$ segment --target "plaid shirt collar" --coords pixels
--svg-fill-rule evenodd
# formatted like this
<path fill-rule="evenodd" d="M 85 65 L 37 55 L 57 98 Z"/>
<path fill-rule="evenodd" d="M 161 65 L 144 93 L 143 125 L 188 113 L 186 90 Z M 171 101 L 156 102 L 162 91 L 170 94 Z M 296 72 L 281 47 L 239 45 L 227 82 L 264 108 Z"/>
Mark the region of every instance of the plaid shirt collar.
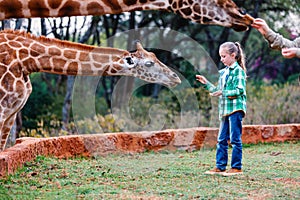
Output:
<path fill-rule="evenodd" d="M 231 66 L 226 66 L 226 67 L 221 69 L 220 71 L 219 69 L 219 75 L 222 76 L 226 71 L 227 70 L 232 70 L 238 66 L 240 65 L 236 62 L 238 61 L 234 62 Z"/>

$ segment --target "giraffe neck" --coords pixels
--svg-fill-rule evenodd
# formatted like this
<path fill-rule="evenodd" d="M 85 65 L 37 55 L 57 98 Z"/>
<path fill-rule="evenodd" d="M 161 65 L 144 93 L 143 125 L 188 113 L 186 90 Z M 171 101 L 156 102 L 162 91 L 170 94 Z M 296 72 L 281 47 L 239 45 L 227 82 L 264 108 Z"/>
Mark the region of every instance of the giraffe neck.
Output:
<path fill-rule="evenodd" d="M 143 49 L 140 43 L 137 43 L 137 48 L 135 52 L 130 52 L 120 49 L 105 47 L 98 47 L 43 37 L 37 37 L 30 34 L 19 31 L 6 30 L 0 32 L 0 73 L 8 70 L 12 72 L 15 76 L 19 77 L 21 72 L 25 76 L 34 72 L 45 72 L 57 74 L 72 75 L 105 76 L 131 76 L 136 77 L 148 82 L 164 84 L 171 87 L 176 85 L 181 82 L 179 78 L 174 72 L 157 59 L 156 55 Z"/>
<path fill-rule="evenodd" d="M 96 15 L 113 14 L 117 14 L 125 12 L 129 12 L 141 10 L 163 10 L 167 11 L 169 6 L 169 0 L 148 0 L 144 3 L 141 3 L 137 0 L 130 1 L 126 0 L 121 1 L 115 0 L 59 0 L 61 1 L 53 0 L 26 0 L 18 1 L 4 0 L 0 0 L 0 20 L 12 18 L 22 18 L 45 17 L 53 17 L 76 16 Z"/>
<path fill-rule="evenodd" d="M 74 75 L 118 75 L 117 71 L 121 69 L 126 63 L 122 60 L 126 55 L 130 55 L 129 51 L 113 48 L 96 47 L 77 43 L 73 43 L 44 37 L 37 37 L 23 32 L 15 31 L 4 31 L 0 33 L 0 52 L 9 52 L 8 56 L 16 56 L 12 58 L 8 60 L 16 60 L 22 67 L 26 75 L 35 72 L 45 72 L 57 74 Z M 12 63 L 6 63 L 9 65 Z"/>
<path fill-rule="evenodd" d="M 249 25 L 253 22 L 253 18 L 246 14 L 242 14 L 241 11 L 232 0 L 142 0 L 69 0 L 0 0 L 0 20 L 12 18 L 52 17 L 77 16 L 113 14 L 116 14 L 141 10 L 159 10 L 172 12 L 181 16 L 194 22 L 204 24 L 211 24 L 229 27 L 231 27 L 238 31 L 242 31 L 247 30 Z"/>

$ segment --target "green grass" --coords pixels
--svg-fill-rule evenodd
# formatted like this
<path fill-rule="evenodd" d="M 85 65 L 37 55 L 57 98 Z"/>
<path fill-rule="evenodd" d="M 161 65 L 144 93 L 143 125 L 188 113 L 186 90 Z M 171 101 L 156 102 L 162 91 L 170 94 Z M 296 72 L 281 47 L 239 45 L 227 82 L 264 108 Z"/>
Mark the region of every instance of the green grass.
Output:
<path fill-rule="evenodd" d="M 164 152 L 156 153 L 152 152 L 130 155 L 110 155 L 103 157 L 66 159 L 60 159 L 44 157 L 38 157 L 34 162 L 28 163 L 15 174 L 0 181 L 0 199 L 79 199 L 258 199 L 300 199 L 300 162 L 299 158 L 300 142 L 291 142 L 287 143 L 263 144 L 244 146 L 244 154 L 243 164 L 244 174 L 233 177 L 211 176 L 203 173 L 215 166 L 215 149 L 209 149 L 192 152 Z"/>

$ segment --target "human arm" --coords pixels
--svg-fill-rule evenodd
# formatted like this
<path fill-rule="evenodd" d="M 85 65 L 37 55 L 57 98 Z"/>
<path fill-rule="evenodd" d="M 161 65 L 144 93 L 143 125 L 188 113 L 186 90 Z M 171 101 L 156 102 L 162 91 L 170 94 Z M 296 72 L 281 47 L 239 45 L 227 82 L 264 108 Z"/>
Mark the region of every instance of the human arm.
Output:
<path fill-rule="evenodd" d="M 214 96 L 215 96 L 214 94 L 219 91 L 218 87 L 215 86 L 207 80 L 204 76 L 200 75 L 196 75 L 196 80 L 203 84 L 205 89 L 209 91 L 213 97 Z"/>
<path fill-rule="evenodd" d="M 296 56 L 299 57 L 300 57 L 300 37 L 299 37 L 294 40 L 290 40 L 285 38 L 281 35 L 280 34 L 273 31 L 263 19 L 257 18 L 253 21 L 252 27 L 257 29 L 264 37 L 268 42 L 271 48 L 280 50 L 286 48 L 291 48 L 291 52 L 290 50 L 287 56 L 289 56 L 286 58 L 291 58 Z M 282 55 L 285 57 L 286 57 L 284 53 L 282 51 Z"/>

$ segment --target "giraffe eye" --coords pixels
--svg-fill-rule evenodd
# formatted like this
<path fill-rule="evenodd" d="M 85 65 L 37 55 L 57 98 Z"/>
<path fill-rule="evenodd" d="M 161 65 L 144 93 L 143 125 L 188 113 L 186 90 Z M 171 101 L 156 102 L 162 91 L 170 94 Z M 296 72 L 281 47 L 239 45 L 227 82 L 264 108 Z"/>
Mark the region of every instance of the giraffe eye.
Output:
<path fill-rule="evenodd" d="M 152 61 L 146 61 L 145 64 L 146 67 L 150 67 L 154 66 L 154 62 Z"/>
<path fill-rule="evenodd" d="M 247 13 L 246 9 L 245 9 L 241 7 L 239 10 L 239 12 L 243 15 L 247 14 Z"/>

